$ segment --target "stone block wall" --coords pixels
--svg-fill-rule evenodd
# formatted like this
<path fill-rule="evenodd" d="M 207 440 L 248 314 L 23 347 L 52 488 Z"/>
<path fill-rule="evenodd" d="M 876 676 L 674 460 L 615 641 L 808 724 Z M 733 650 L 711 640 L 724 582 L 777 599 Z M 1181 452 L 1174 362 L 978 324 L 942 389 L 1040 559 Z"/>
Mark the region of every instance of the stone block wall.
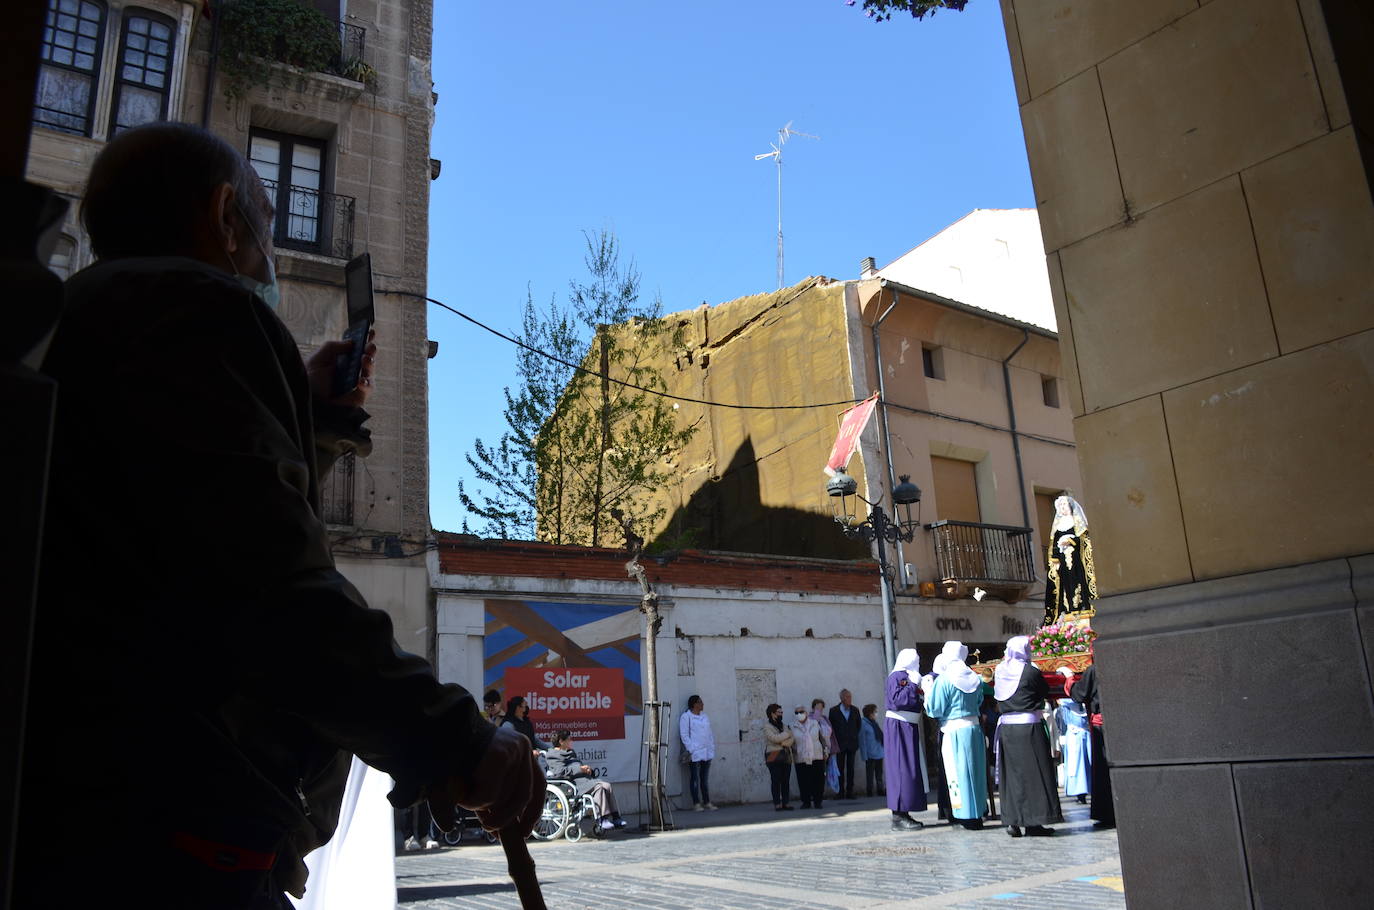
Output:
<path fill-rule="evenodd" d="M 1048 260 L 1103 599 L 1095 622 L 1129 906 L 1289 907 L 1367 895 L 1374 876 L 1363 857 L 1369 840 L 1356 824 L 1374 805 L 1358 777 L 1374 769 L 1374 695 L 1370 680 L 1370 583 L 1374 539 L 1374 210 L 1369 187 L 1373 11 L 1354 0 L 1062 0 L 1001 0 Z"/>

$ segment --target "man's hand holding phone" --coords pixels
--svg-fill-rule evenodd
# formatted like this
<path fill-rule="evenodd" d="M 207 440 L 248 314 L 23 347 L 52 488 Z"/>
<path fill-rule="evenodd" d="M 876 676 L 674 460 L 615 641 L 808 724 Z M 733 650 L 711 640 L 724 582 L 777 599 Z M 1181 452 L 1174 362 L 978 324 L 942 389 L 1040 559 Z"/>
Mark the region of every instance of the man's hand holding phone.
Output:
<path fill-rule="evenodd" d="M 373 377 L 377 348 L 374 329 L 368 333 L 364 350 L 358 384 L 351 390 L 341 395 L 335 395 L 336 383 L 335 372 L 341 359 L 346 359 L 353 351 L 354 342 L 347 340 L 325 342 L 308 360 L 306 366 L 312 391 L 316 398 L 327 403 L 355 407 L 362 407 L 374 387 Z"/>
<path fill-rule="evenodd" d="M 374 342 L 375 317 L 370 253 L 362 253 L 345 266 L 345 280 L 347 327 L 341 341 L 325 343 L 310 359 L 307 365 L 313 392 L 318 399 L 330 404 L 359 407 L 366 401 L 373 384 L 372 376 L 377 348 Z"/>

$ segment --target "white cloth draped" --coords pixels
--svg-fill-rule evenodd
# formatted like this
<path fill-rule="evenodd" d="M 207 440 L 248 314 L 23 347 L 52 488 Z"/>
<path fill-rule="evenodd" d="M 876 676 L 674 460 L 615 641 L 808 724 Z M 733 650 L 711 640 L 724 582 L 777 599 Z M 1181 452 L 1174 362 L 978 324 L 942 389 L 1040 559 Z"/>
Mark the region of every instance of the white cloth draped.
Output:
<path fill-rule="evenodd" d="M 392 786 L 391 778 L 354 757 L 345 789 L 337 828 L 332 840 L 304 857 L 309 874 L 304 898 L 290 898 L 298 910 L 393 910 L 397 905 L 393 808 L 386 797 Z"/>

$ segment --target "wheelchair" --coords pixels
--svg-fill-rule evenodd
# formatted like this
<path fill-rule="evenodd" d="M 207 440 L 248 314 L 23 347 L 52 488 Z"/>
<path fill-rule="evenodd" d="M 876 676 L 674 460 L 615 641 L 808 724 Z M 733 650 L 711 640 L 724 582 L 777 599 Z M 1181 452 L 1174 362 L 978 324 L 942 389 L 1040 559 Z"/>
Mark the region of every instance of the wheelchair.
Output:
<path fill-rule="evenodd" d="M 431 818 L 430 827 L 430 837 L 450 846 L 458 846 L 464 838 L 483 839 L 489 844 L 497 843 L 499 838 L 496 833 L 485 831 L 474 813 L 462 807 L 457 807 L 457 823 L 454 828 L 447 832 L 441 831 Z"/>
<path fill-rule="evenodd" d="M 538 840 L 552 841 L 561 835 L 569 841 L 576 842 L 582 838 L 585 829 L 590 831 L 595 839 L 605 835 L 596 820 L 595 808 L 590 794 L 578 796 L 576 784 L 572 781 L 560 780 L 547 780 L 543 811 L 532 832 L 532 836 Z"/>

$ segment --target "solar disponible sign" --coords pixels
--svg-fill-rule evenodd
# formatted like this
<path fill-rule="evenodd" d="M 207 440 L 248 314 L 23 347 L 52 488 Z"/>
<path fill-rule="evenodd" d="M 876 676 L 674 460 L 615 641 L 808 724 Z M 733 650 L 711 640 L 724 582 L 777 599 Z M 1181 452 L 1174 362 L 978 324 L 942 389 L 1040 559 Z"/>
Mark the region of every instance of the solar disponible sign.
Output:
<path fill-rule="evenodd" d="M 506 668 L 504 675 L 504 688 L 507 696 L 522 695 L 529 707 L 529 718 L 541 738 L 548 739 L 555 729 L 569 729 L 578 740 L 622 739 L 625 734 L 624 672 L 617 668 Z"/>

